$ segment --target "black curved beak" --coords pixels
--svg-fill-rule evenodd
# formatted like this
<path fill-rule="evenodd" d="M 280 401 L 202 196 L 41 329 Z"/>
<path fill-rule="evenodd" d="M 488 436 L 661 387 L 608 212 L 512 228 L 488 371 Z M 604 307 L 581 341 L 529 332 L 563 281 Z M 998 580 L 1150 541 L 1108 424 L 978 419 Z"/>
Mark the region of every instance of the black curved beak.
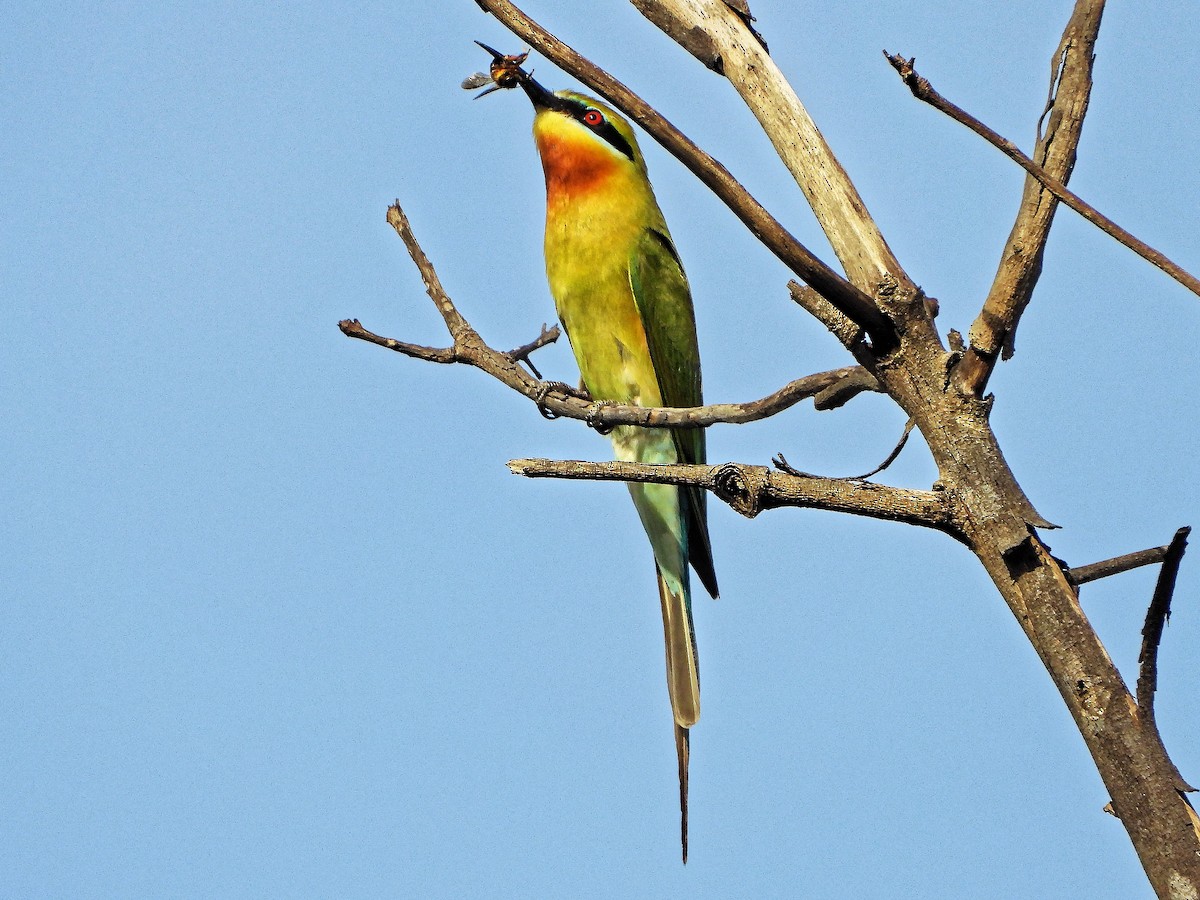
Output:
<path fill-rule="evenodd" d="M 520 80 L 520 85 L 536 108 L 553 109 L 563 107 L 563 102 L 551 92 L 547 90 L 530 75 L 522 72 L 523 76 Z"/>
<path fill-rule="evenodd" d="M 518 55 L 505 55 L 478 40 L 474 42 L 492 56 L 491 76 L 497 88 L 510 88 L 520 85 L 536 109 L 564 109 L 567 103 L 546 89 L 521 67 L 528 55 L 528 51 Z"/>

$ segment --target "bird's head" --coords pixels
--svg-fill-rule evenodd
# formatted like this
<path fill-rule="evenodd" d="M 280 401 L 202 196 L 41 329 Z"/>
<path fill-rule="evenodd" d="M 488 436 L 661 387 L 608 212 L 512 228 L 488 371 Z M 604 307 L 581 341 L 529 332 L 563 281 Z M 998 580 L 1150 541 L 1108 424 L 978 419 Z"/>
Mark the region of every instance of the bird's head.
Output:
<path fill-rule="evenodd" d="M 572 91 L 549 92 L 530 76 L 519 82 L 535 108 L 534 132 L 540 145 L 549 141 L 567 143 L 578 147 L 581 151 L 590 147 L 596 152 L 613 156 L 615 160 L 638 166 L 642 164 L 641 156 L 632 127 L 620 114 L 601 101 Z"/>
<path fill-rule="evenodd" d="M 645 163 L 631 125 L 620 114 L 601 101 L 573 91 L 550 92 L 519 66 L 524 57 L 507 57 L 481 44 L 493 57 L 492 78 L 498 87 L 520 86 L 531 101 L 535 111 L 533 131 L 546 174 L 548 185 L 570 186 L 572 192 L 599 185 L 607 175 L 645 176 Z"/>

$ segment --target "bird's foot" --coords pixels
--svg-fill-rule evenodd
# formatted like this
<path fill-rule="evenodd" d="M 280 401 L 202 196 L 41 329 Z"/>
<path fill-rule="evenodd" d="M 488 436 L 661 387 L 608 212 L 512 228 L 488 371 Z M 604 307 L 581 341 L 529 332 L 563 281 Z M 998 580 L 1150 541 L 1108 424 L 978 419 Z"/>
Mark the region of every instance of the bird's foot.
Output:
<path fill-rule="evenodd" d="M 538 391 L 533 399 L 542 416 L 551 420 L 559 418 L 559 414 L 549 410 L 546 406 L 546 400 L 550 393 L 559 393 L 566 396 L 586 401 L 592 400 L 590 394 L 583 388 L 577 388 L 560 381 L 546 381 L 541 383 Z"/>
<path fill-rule="evenodd" d="M 591 428 L 601 435 L 608 435 L 618 426 L 615 424 L 606 424 L 599 421 L 598 417 L 604 407 L 618 406 L 619 404 L 614 401 L 608 400 L 601 400 L 595 402 L 585 417 L 585 423 Z"/>

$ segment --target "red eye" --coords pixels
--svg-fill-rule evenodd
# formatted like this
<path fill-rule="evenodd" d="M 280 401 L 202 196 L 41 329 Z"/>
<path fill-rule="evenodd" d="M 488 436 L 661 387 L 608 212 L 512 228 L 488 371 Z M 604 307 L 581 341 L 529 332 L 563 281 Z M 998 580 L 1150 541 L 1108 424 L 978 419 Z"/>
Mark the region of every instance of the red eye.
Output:
<path fill-rule="evenodd" d="M 601 112 L 595 109 L 588 109 L 583 116 L 583 122 L 588 125 L 593 127 L 598 126 L 604 122 L 604 118 Z"/>

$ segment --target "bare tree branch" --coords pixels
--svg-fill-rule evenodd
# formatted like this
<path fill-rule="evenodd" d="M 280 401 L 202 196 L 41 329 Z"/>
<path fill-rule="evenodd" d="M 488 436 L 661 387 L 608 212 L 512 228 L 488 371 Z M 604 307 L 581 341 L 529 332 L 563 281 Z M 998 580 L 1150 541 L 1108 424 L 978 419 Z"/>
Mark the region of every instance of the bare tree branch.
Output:
<path fill-rule="evenodd" d="M 793 300 L 821 323 L 849 350 L 857 345 L 862 336 L 862 329 L 813 288 L 794 281 L 787 282 Z"/>
<path fill-rule="evenodd" d="M 839 408 L 859 394 L 865 392 L 882 392 L 883 388 L 877 378 L 863 367 L 850 367 L 846 377 L 824 389 L 814 396 L 814 408 L 823 411 Z"/>
<path fill-rule="evenodd" d="M 1143 638 L 1139 658 L 1139 672 L 1136 691 L 1139 709 L 1144 719 L 1154 722 L 1154 701 L 1157 688 L 1157 658 L 1165 623 L 1169 619 L 1172 597 L 1178 572 L 1190 532 L 1190 527 L 1182 527 L 1177 531 L 1166 552 L 1142 631 Z"/>
<path fill-rule="evenodd" d="M 352 319 L 338 324 L 344 333 L 397 351 L 438 362 L 460 362 L 481 368 L 514 390 L 534 398 L 541 389 L 541 383 L 522 369 L 516 359 L 489 347 L 461 314 L 442 286 L 435 269 L 418 242 L 402 209 L 397 200 L 387 210 L 387 220 L 401 238 L 420 273 L 428 295 L 441 315 L 453 341 L 452 347 L 445 350 L 423 347 L 373 335 Z"/>
<path fill-rule="evenodd" d="M 783 507 L 795 507 L 829 510 L 929 527 L 962 539 L 950 497 L 946 492 L 909 490 L 865 482 L 794 475 L 767 467 L 732 463 L 708 465 L 567 461 L 540 459 L 516 459 L 509 462 L 508 467 L 515 474 L 536 478 L 541 477 L 693 485 L 712 492 L 742 515 L 753 519 L 760 511 Z"/>
<path fill-rule="evenodd" d="M 956 374 L 964 389 L 981 397 L 1000 353 L 1006 359 L 1012 355 L 1016 328 L 1041 274 L 1043 254 L 1059 201 L 1036 179 L 1027 175 L 1021 204 L 988 296 L 970 331 L 970 345 Z M 1037 127 L 1038 135 L 1033 160 L 1065 185 L 1070 177 L 1090 97 L 1095 46 L 1104 7 L 1104 0 L 1078 0 L 1053 57 L 1047 103 Z M 1049 116 L 1049 123 L 1043 134 L 1041 124 Z"/>
<path fill-rule="evenodd" d="M 339 320 L 338 326 L 342 333 L 349 337 L 369 342 L 420 360 L 442 364 L 454 364 L 462 361 L 453 347 L 445 348 L 437 348 L 414 344 L 378 335 L 368 330 L 356 319 Z"/>
<path fill-rule="evenodd" d="M 872 298 L 834 271 L 813 254 L 792 235 L 718 162 L 702 150 L 641 98 L 612 76 L 592 63 L 533 21 L 508 0 L 476 0 L 479 6 L 496 17 L 502 24 L 548 59 L 573 75 L 631 118 L 698 177 L 747 227 L 753 234 L 793 272 L 809 284 L 869 335 L 876 353 L 885 354 L 895 347 L 897 337 L 894 327 Z"/>
<path fill-rule="evenodd" d="M 425 283 L 427 291 L 451 333 L 454 342 L 450 348 L 434 348 L 383 337 L 368 330 L 356 319 L 341 320 L 339 327 L 345 335 L 426 361 L 445 364 L 462 363 L 478 368 L 535 402 L 549 416 L 573 418 L 605 432 L 619 425 L 638 425 L 646 427 L 706 427 L 718 423 L 743 424 L 774 416 L 808 397 L 825 397 L 825 409 L 844 403 L 864 390 L 881 390 L 877 381 L 861 367 L 852 366 L 816 373 L 793 381 L 758 401 L 715 404 L 693 408 L 657 408 L 610 404 L 580 398 L 558 383 L 541 381 L 529 375 L 518 365 L 531 353 L 558 338 L 558 328 L 544 328 L 536 339 L 507 353 L 490 347 L 465 319 L 443 288 L 433 265 L 423 251 L 398 201 L 388 209 L 388 221 L 404 242 Z"/>
<path fill-rule="evenodd" d="M 1078 586 L 1148 565 L 1161 563 L 1165 557 L 1170 545 L 1137 551 L 1083 566 L 1065 570 L 1065 574 L 1071 583 Z"/>
<path fill-rule="evenodd" d="M 710 68 L 726 77 L 758 120 L 812 208 L 851 282 L 872 295 L 886 275 L 914 288 L 883 237 L 852 182 L 788 82 L 751 29 L 745 15 L 720 0 L 630 0 L 641 13 Z"/>
<path fill-rule="evenodd" d="M 1060 181 L 1051 177 L 1044 168 L 1031 160 L 1012 143 L 954 104 L 942 97 L 925 78 L 916 73 L 912 66 L 915 60 L 884 53 L 917 99 L 928 103 L 978 134 L 1027 171 L 1058 199 L 1109 235 L 1167 274 L 1194 293 L 1200 296 L 1200 280 L 1125 230 L 1067 189 Z"/>

